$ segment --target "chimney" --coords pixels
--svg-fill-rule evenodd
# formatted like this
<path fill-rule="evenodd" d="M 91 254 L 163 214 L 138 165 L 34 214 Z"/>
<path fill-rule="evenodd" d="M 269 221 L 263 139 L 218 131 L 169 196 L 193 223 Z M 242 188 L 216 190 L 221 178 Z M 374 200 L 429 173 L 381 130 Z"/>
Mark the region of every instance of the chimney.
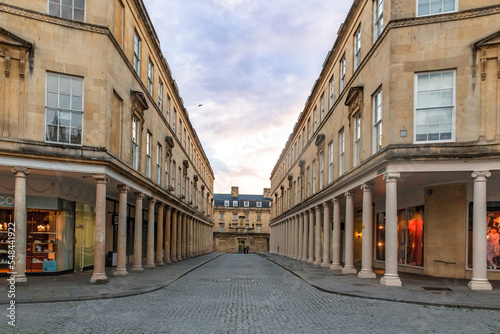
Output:
<path fill-rule="evenodd" d="M 271 189 L 269 188 L 264 188 L 263 196 L 267 198 L 270 198 L 271 196 Z"/>
<path fill-rule="evenodd" d="M 237 187 L 233 187 L 235 186 L 231 187 L 231 196 L 234 197 L 238 197 L 239 195 L 239 188 Z"/>

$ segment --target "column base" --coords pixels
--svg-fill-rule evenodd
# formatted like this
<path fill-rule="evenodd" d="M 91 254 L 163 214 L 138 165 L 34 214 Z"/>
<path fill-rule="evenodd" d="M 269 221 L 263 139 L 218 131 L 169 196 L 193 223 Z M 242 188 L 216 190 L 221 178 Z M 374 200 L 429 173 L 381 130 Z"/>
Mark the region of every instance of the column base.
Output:
<path fill-rule="evenodd" d="M 357 274 L 357 271 L 354 266 L 350 265 L 347 265 L 343 267 L 342 272 L 344 274 Z"/>
<path fill-rule="evenodd" d="M 172 259 L 171 262 L 171 263 L 175 263 L 178 261 L 176 259 Z"/>
<path fill-rule="evenodd" d="M 113 276 L 118 277 L 124 277 L 128 276 L 129 273 L 128 273 L 126 269 L 120 269 L 116 270 L 113 274 Z"/>
<path fill-rule="evenodd" d="M 340 263 L 334 264 L 332 263 L 331 267 L 330 265 L 330 270 L 339 271 L 341 271 L 343 269 Z"/>
<path fill-rule="evenodd" d="M 307 262 L 308 258 L 307 260 L 307 257 L 302 257 L 301 261 Z"/>
<path fill-rule="evenodd" d="M 178 263 L 179 262 L 183 260 L 182 258 L 177 258 Z"/>
<path fill-rule="evenodd" d="M 330 262 L 323 262 L 322 264 L 321 262 L 321 267 L 325 267 L 326 268 L 330 267 Z"/>
<path fill-rule="evenodd" d="M 358 273 L 358 277 L 361 278 L 376 278 L 376 274 L 370 269 L 363 270 L 363 269 Z"/>
<path fill-rule="evenodd" d="M 108 282 L 109 280 L 106 275 L 105 273 L 93 273 L 92 278 L 91 276 L 90 283 L 93 284 L 104 284 Z"/>
<path fill-rule="evenodd" d="M 323 263 L 321 261 L 317 260 L 312 263 L 315 265 L 320 265 Z"/>
<path fill-rule="evenodd" d="M 309 259 L 308 258 L 307 263 L 309 263 L 313 264 L 314 262 L 314 260 L 313 259 Z"/>
<path fill-rule="evenodd" d="M 385 276 L 381 278 L 380 283 L 381 285 L 390 286 L 402 286 L 402 283 L 398 275 L 390 275 L 392 276 L 385 275 Z"/>
<path fill-rule="evenodd" d="M 15 278 L 15 284 L 18 286 L 28 286 L 28 281 L 27 276 L 23 275 L 16 275 Z"/>
<path fill-rule="evenodd" d="M 163 266 L 166 264 L 163 262 L 156 262 L 155 265 L 158 266 Z"/>
<path fill-rule="evenodd" d="M 474 290 L 493 290 L 491 285 L 487 279 L 475 279 L 473 278 L 467 285 L 469 289 Z"/>
<path fill-rule="evenodd" d="M 145 269 L 155 269 L 156 268 L 155 264 L 146 264 Z"/>
<path fill-rule="evenodd" d="M 172 263 L 171 260 L 167 260 L 166 259 L 165 264 L 171 264 Z"/>
<path fill-rule="evenodd" d="M 130 270 L 133 272 L 144 272 L 144 268 L 142 267 L 134 267 Z"/>

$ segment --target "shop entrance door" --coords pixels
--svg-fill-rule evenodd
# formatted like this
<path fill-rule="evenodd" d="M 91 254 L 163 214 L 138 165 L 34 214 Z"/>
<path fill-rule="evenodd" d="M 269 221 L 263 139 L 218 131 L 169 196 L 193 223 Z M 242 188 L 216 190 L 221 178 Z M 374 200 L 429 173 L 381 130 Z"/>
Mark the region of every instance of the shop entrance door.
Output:
<path fill-rule="evenodd" d="M 244 253 L 245 243 L 245 241 L 243 240 L 239 240 L 238 243 L 238 253 Z"/>

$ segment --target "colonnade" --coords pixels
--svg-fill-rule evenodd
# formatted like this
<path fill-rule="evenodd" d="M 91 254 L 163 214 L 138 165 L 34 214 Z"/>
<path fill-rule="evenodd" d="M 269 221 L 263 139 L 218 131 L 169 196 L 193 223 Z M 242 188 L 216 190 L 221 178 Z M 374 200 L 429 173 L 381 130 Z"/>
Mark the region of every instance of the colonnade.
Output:
<path fill-rule="evenodd" d="M 376 278 L 373 268 L 373 245 L 374 241 L 373 230 L 372 188 L 371 183 L 361 184 L 362 198 L 362 254 L 361 269 L 358 273 L 354 265 L 354 212 L 353 189 L 315 205 L 276 221 L 271 224 L 271 231 L 270 250 L 274 253 L 340 271 L 345 274 L 356 274 L 361 278 Z M 468 285 L 472 290 L 491 290 L 492 288 L 487 278 L 486 254 L 486 196 L 486 179 L 491 175 L 487 170 L 471 173 L 474 181 L 473 222 L 473 265 L 472 278 Z M 385 273 L 379 282 L 383 285 L 390 286 L 401 286 L 402 282 L 398 274 L 398 235 L 397 224 L 398 196 L 397 183 L 401 173 L 385 173 L 384 178 L 386 184 L 385 201 Z M 341 228 L 340 224 L 341 196 L 345 197 L 344 260 L 343 266 L 340 259 L 341 249 Z M 330 209 L 334 213 L 331 221 Z M 333 219 L 333 229 L 329 227 Z"/>
<path fill-rule="evenodd" d="M 210 233 L 210 226 L 206 221 L 199 219 L 194 215 L 151 197 L 147 198 L 149 208 L 146 260 L 145 266 L 143 267 L 144 254 L 142 254 L 143 246 L 143 201 L 146 196 L 142 193 L 135 193 L 135 218 L 133 263 L 130 271 L 141 272 L 145 269 L 152 269 L 162 265 L 180 261 L 211 252 L 209 239 Z M 27 284 L 26 269 L 27 214 L 26 199 L 26 179 L 30 172 L 28 168 L 15 167 L 11 170 L 15 176 L 15 195 L 14 212 L 15 224 L 14 257 L 15 265 L 12 271 L 15 278 L 16 284 Z M 108 281 L 105 271 L 106 239 L 106 193 L 107 177 L 103 174 L 97 174 L 92 176 L 96 183 L 95 235 L 94 254 L 94 271 L 90 283 L 104 283 Z M 130 187 L 123 185 L 118 185 L 119 199 L 117 250 L 117 265 L 113 276 L 127 276 L 127 199 Z M 156 219 L 156 250 L 155 247 L 155 217 Z"/>

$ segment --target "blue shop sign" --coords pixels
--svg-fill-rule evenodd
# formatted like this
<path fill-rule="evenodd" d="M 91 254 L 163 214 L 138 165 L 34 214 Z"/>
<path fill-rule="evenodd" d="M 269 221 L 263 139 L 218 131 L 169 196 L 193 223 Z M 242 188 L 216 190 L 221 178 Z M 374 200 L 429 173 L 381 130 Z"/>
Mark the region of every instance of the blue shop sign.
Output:
<path fill-rule="evenodd" d="M 53 272 L 57 271 L 57 261 L 44 261 L 43 264 L 43 272 Z"/>

